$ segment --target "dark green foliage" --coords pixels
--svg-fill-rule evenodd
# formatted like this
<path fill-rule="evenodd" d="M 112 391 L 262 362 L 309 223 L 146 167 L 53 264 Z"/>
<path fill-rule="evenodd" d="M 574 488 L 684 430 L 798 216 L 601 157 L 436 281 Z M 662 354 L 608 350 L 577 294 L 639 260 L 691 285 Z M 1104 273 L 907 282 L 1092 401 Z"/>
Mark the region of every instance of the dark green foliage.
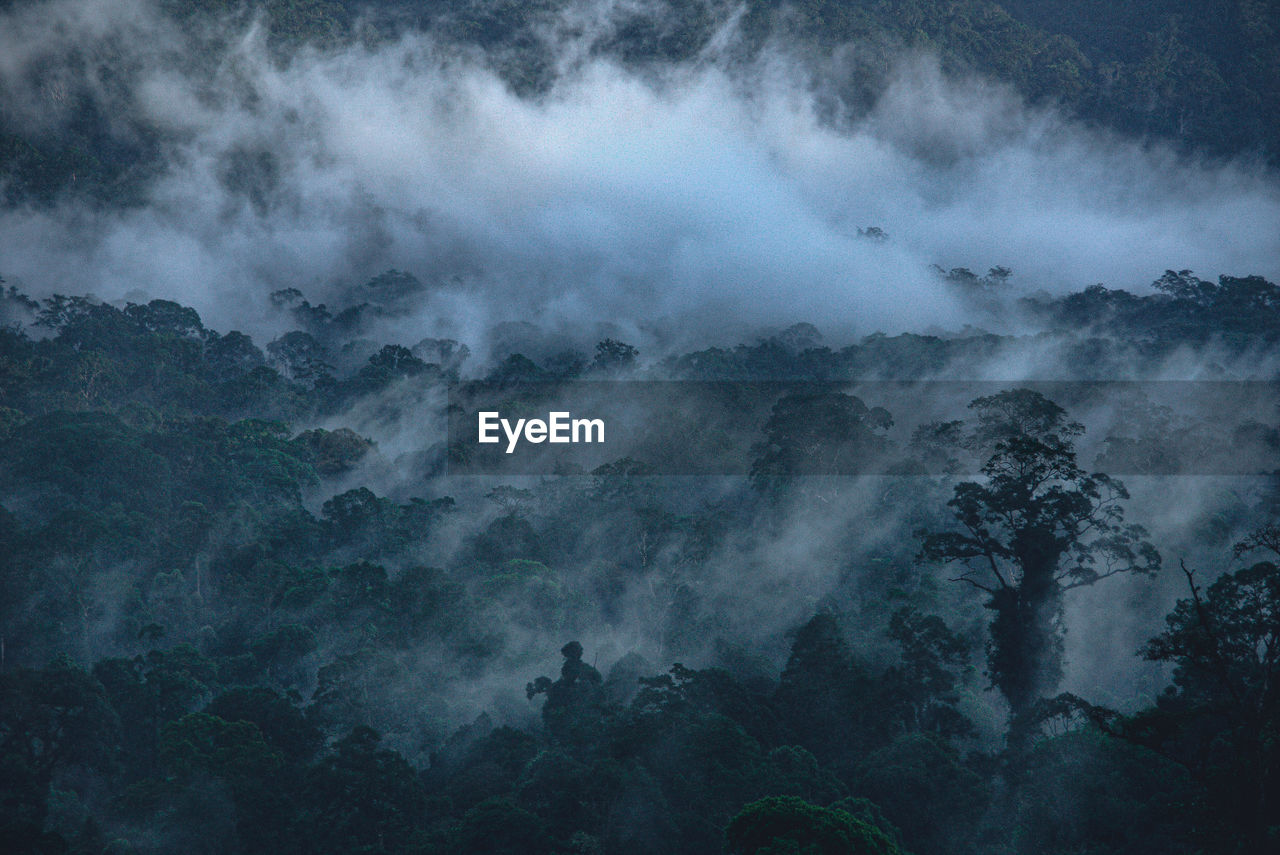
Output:
<path fill-rule="evenodd" d="M 969 668 L 969 645 L 966 640 L 952 632 L 938 616 L 921 614 L 917 609 L 904 606 L 895 611 L 890 620 L 889 635 L 901 648 L 903 665 L 886 675 L 888 682 L 900 692 L 898 702 L 902 705 L 904 724 L 908 729 L 932 732 L 945 736 L 964 736 L 972 733 L 973 727 L 956 708 L 958 687 Z"/>
<path fill-rule="evenodd" d="M 160 737 L 160 759 L 167 769 L 180 777 L 194 776 L 202 772 L 250 785 L 263 782 L 278 772 L 281 758 L 267 746 L 257 726 L 247 721 L 229 722 L 208 713 L 194 713 L 164 725 Z"/>
<path fill-rule="evenodd" d="M 218 675 L 215 664 L 188 645 L 181 645 L 167 651 L 154 650 L 132 659 L 103 659 L 93 667 L 93 674 L 104 687 L 114 709 L 119 712 L 123 725 L 121 742 L 130 766 L 145 774 L 153 774 L 159 767 L 162 728 L 168 723 L 195 710 L 210 698 Z"/>
<path fill-rule="evenodd" d="M 492 799 L 479 804 L 464 815 L 456 839 L 456 852 L 478 855 L 526 855 L 540 855 L 551 852 L 552 842 L 540 817 L 504 800 Z"/>
<path fill-rule="evenodd" d="M 589 366 L 592 371 L 611 373 L 621 372 L 633 367 L 638 357 L 638 350 L 631 345 L 611 339 L 604 339 L 597 344 L 594 358 Z"/>
<path fill-rule="evenodd" d="M 856 779 L 855 792 L 869 797 L 901 832 L 904 845 L 910 851 L 945 853 L 971 852 L 976 843 L 975 834 L 988 801 L 990 784 L 966 765 L 952 746 L 933 734 L 908 734 L 865 756 Z"/>
<path fill-rule="evenodd" d="M 833 615 L 820 612 L 798 630 L 775 696 L 779 711 L 802 744 L 839 770 L 848 772 L 865 752 L 886 738 L 888 724 L 881 684 L 853 657 Z"/>
<path fill-rule="evenodd" d="M 521 779 L 522 773 L 534 776 L 531 781 L 546 773 L 545 769 L 533 772 L 532 761 L 545 755 L 537 739 L 525 732 L 506 727 L 493 729 L 466 745 L 467 739 L 474 736 L 465 727 L 454 735 L 441 753 L 433 756 L 429 780 L 434 781 L 447 793 L 455 809 L 465 811 L 488 799 L 496 798 L 511 791 L 514 781 Z M 522 788 L 534 801 L 573 798 L 580 790 L 569 790 L 559 793 L 547 790 L 533 790 L 527 782 Z M 480 724 L 488 726 L 487 716 Z"/>
<path fill-rule="evenodd" d="M 728 851 L 737 855 L 895 855 L 901 851 L 889 838 L 877 829 L 842 810 L 818 807 L 796 797 L 773 797 L 751 803 L 734 818 L 727 831 Z"/>
<path fill-rule="evenodd" d="M 425 795 L 413 770 L 399 754 L 380 746 L 380 735 L 368 728 L 356 728 L 336 745 L 333 751 L 307 772 L 302 795 L 307 807 L 300 827 L 302 851 L 320 853 L 404 851 L 427 819 Z"/>
<path fill-rule="evenodd" d="M 290 761 L 297 762 L 310 760 L 320 748 L 322 741 L 320 733 L 291 701 L 266 688 L 256 687 L 229 690 L 214 698 L 206 708 L 206 712 L 229 722 L 249 722 L 255 725 L 267 743 Z"/>
<path fill-rule="evenodd" d="M 328 362 L 332 357 L 324 346 L 307 332 L 295 331 L 287 334 L 267 345 L 267 352 L 275 364 L 281 368 L 292 379 L 306 383 L 317 383 L 329 376 L 334 367 Z"/>
<path fill-rule="evenodd" d="M 1139 743 L 1153 748 L 1183 765 L 1208 790 L 1214 809 L 1213 818 L 1227 836 L 1239 838 L 1242 852 L 1265 852 L 1277 836 L 1277 794 L 1271 785 L 1280 773 L 1280 703 L 1276 691 L 1276 676 L 1280 668 L 1280 568 L 1270 560 L 1221 576 L 1203 594 L 1188 572 L 1191 597 L 1180 601 L 1167 619 L 1168 629 L 1151 641 L 1142 653 L 1150 659 L 1175 663 L 1174 684 L 1160 699 L 1156 707 L 1120 724 L 1118 732 Z M 1241 554 L 1263 547 L 1277 555 L 1274 525 L 1259 530 L 1238 547 Z"/>
<path fill-rule="evenodd" d="M 0 835 L 14 851 L 57 852 L 60 844 L 54 835 L 45 834 L 49 788 L 56 771 L 76 766 L 109 770 L 114 761 L 120 721 L 100 683 L 83 670 L 63 659 L 40 671 L 20 669 L 0 673 Z"/>
<path fill-rule="evenodd" d="M 574 640 L 560 650 L 565 659 L 560 678 L 553 682 L 543 676 L 526 686 L 526 695 L 530 699 L 539 694 L 547 694 L 542 714 L 550 733 L 555 737 L 570 743 L 589 743 L 598 740 L 590 731 L 599 726 L 606 703 L 602 685 L 603 679 L 595 668 L 582 662 L 583 647 Z"/>
<path fill-rule="evenodd" d="M 312 464 L 319 475 L 326 476 L 336 475 L 352 470 L 373 449 L 373 443 L 357 434 L 348 428 L 339 428 L 332 431 L 317 429 L 304 431 L 294 439 L 295 443 L 304 446 L 310 452 Z"/>
<path fill-rule="evenodd" d="M 1229 349 L 1238 348 L 1251 339 L 1274 343 L 1280 311 L 1280 291 L 1275 284 L 1257 276 L 1240 277 L 1220 276 L 1217 283 L 1201 280 L 1188 270 L 1167 272 L 1152 285 L 1164 293 L 1140 297 L 1122 290 L 1113 290 L 1097 285 L 1054 301 L 1026 300 L 1027 307 L 1059 328 L 1088 329 L 1109 337 L 1142 341 L 1156 352 L 1165 351 L 1176 343 L 1200 343 L 1219 335 Z"/>
<path fill-rule="evenodd" d="M 1191 780 L 1186 770 L 1141 748 L 1104 736 L 1093 730 L 1085 730 L 1040 743 L 1021 772 L 1016 819 L 1016 851 L 1020 853 L 1128 853 L 1156 855 L 1203 851 L 1200 847 L 1207 816 L 1203 805 L 1204 793 Z"/>
<path fill-rule="evenodd" d="M 1035 702 L 1055 681 L 1061 593 L 1124 568 L 1151 567 L 1141 536 L 1115 513 L 1122 486 L 1075 463 L 1077 428 L 1055 402 L 1021 389 L 979 399 L 963 421 L 930 426 L 903 455 L 988 463 L 980 484 L 892 478 L 827 558 L 771 547 L 798 543 L 851 493 L 789 491 L 800 519 L 741 480 L 719 492 L 655 477 L 650 466 L 626 456 L 579 477 L 468 486 L 457 502 L 341 422 L 442 382 L 447 344 L 351 346 L 343 314 L 283 295 L 333 369 L 304 383 L 282 376 L 245 335 L 210 331 L 193 311 L 166 300 L 117 308 L 66 296 L 34 305 L 15 292 L 5 302 L 28 327 L 0 328 L 0 827 L 14 852 L 421 852 L 666 853 L 723 851 L 936 853 L 1269 852 L 1274 837 L 1276 566 L 1268 560 L 1227 575 L 1179 604 L 1146 655 L 1173 666 L 1173 686 L 1153 708 L 1125 717 L 1072 697 Z M 1151 297 L 1095 292 L 1037 305 L 1050 317 L 1111 305 L 1089 349 L 1102 364 L 1134 358 L 1135 371 L 1159 364 L 1176 344 L 1160 337 L 1187 324 L 1203 339 L 1225 329 L 1224 353 L 1270 342 L 1274 285 L 1250 278 L 1210 284 L 1178 271 Z M 873 336 L 834 352 L 812 330 L 795 327 L 756 344 L 676 356 L 660 368 L 674 376 L 848 380 L 894 370 L 916 377 L 999 352 L 1000 336 Z M 841 393 L 787 398 L 760 388 L 697 400 L 716 416 L 754 412 L 747 445 L 765 440 L 785 468 L 804 470 L 804 443 L 856 452 L 887 448 L 888 417 Z M 1011 593 L 978 574 L 987 596 L 967 602 L 912 561 L 909 526 L 927 525 L 936 557 L 995 561 Z M 1029 706 L 1013 751 L 999 751 L 999 726 L 973 671 L 970 654 L 986 640 L 990 677 Z M 795 608 L 796 556 L 832 563 L 832 577 L 788 639 L 771 598 Z M 501 393 L 531 406 L 520 376 L 555 386 L 567 372 L 513 356 L 494 373 Z M 378 312 L 417 298 L 417 282 L 389 275 L 351 292 Z M 592 372 L 638 370 L 620 344 Z M 1240 555 L 1280 544 L 1272 525 L 1242 542 Z M 1260 423 L 1237 433 L 1266 448 L 1273 426 Z M 535 676 L 565 638 L 559 674 Z M 390 468 L 401 475 L 385 496 L 371 485 Z M 1223 539 L 1253 510 L 1216 523 Z M 1147 427 L 1175 423 L 1149 407 Z"/>
<path fill-rule="evenodd" d="M 836 392 L 817 391 L 812 393 L 789 394 L 778 400 L 764 426 L 765 440 L 754 449 L 756 456 L 751 469 L 752 481 L 760 489 L 776 493 L 792 476 L 808 474 L 859 474 L 889 447 L 883 434 L 892 424 L 892 417 L 882 408 L 869 408 L 857 397 Z"/>

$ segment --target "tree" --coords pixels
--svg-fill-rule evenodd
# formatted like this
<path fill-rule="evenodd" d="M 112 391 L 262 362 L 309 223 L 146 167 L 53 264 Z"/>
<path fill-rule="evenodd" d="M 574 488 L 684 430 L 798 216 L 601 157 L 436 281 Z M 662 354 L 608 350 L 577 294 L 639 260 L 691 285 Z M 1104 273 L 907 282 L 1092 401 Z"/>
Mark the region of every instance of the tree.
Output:
<path fill-rule="evenodd" d="M 1143 653 L 1147 659 L 1175 663 L 1173 686 L 1160 698 L 1156 708 L 1122 723 L 1118 733 L 1181 761 L 1205 787 L 1214 801 L 1214 814 L 1240 845 L 1236 852 L 1271 852 L 1280 830 L 1280 668 L 1280 567 L 1269 559 L 1219 578 L 1203 593 L 1184 564 L 1191 596 L 1178 602 L 1168 618 L 1166 631 L 1149 642 Z M 1265 548 L 1280 557 L 1276 526 L 1259 529 L 1235 547 L 1238 555 Z"/>
<path fill-rule="evenodd" d="M 267 345 L 267 352 L 273 361 L 283 367 L 287 374 L 296 380 L 304 382 L 314 382 L 331 373 L 334 367 L 328 362 L 330 355 L 327 349 L 310 334 L 299 331 L 292 331 Z"/>
<path fill-rule="evenodd" d="M 848 772 L 868 750 L 874 749 L 888 738 L 889 722 L 880 685 L 853 655 L 843 637 L 836 618 L 828 612 L 817 614 L 797 630 L 788 660 L 781 676 L 774 700 L 785 722 L 796 735 L 798 743 L 814 753 L 820 761 L 839 772 Z"/>
<path fill-rule="evenodd" d="M 386 345 L 370 357 L 367 364 L 361 368 L 356 378 L 351 381 L 351 391 L 358 394 L 369 394 L 382 389 L 397 379 L 420 377 L 429 371 L 429 365 L 414 355 L 409 349 L 399 345 Z M 438 375 L 439 370 L 438 366 L 430 366 L 431 371 Z"/>
<path fill-rule="evenodd" d="M 752 448 L 755 455 L 750 476 L 757 489 L 776 494 L 791 476 L 806 474 L 857 474 L 889 447 L 884 432 L 894 424 L 891 415 L 881 407 L 869 408 L 858 397 L 819 387 L 784 395 L 774 405 L 764 426 L 765 440 Z"/>
<path fill-rule="evenodd" d="M 469 810 L 464 816 L 457 833 L 455 851 L 462 855 L 473 853 L 487 855 L 540 855 L 551 851 L 552 842 L 547 832 L 545 822 L 539 817 L 505 800 L 496 798 L 487 800 Z"/>
<path fill-rule="evenodd" d="M 925 731 L 947 736 L 967 736 L 973 732 L 973 725 L 956 708 L 959 698 L 956 688 L 962 676 L 968 669 L 970 644 L 963 638 L 952 632 L 939 616 L 923 614 L 912 606 L 902 606 L 892 614 L 888 634 L 900 647 L 902 659 L 901 666 L 890 669 L 883 680 L 891 686 L 905 726 L 910 731 Z"/>
<path fill-rule="evenodd" d="M 320 428 L 304 431 L 291 442 L 306 449 L 309 453 L 315 469 L 318 474 L 327 476 L 338 475 L 351 471 L 364 459 L 374 447 L 374 442 L 361 436 L 349 428 L 342 427 L 332 431 L 328 431 Z"/>
<path fill-rule="evenodd" d="M 1020 773 L 1021 784 L 1008 819 L 1018 831 L 1018 853 L 1089 853 L 1093 855 L 1189 855 L 1206 851 L 1202 844 L 1207 817 L 1200 789 L 1181 766 L 1146 749 L 1105 735 L 1094 728 L 1084 728 L 1038 742 Z"/>
<path fill-rule="evenodd" d="M 149 331 L 158 334 L 183 338 L 204 339 L 207 333 L 196 310 L 168 300 L 156 299 L 145 305 L 129 303 L 124 310 L 124 314 L 136 321 Z"/>
<path fill-rule="evenodd" d="M 901 851 L 885 833 L 843 810 L 819 807 L 793 796 L 766 798 L 750 803 L 732 820 L 726 831 L 729 852 L 739 855 L 853 855 L 898 855 Z"/>
<path fill-rule="evenodd" d="M 301 762 L 311 759 L 323 744 L 323 733 L 288 699 L 265 687 L 233 688 L 220 695 L 210 703 L 204 712 L 230 722 L 250 722 L 257 726 L 267 744 L 281 753 L 288 761 Z"/>
<path fill-rule="evenodd" d="M 381 736 L 369 727 L 358 726 L 334 746 L 332 752 L 308 770 L 304 786 L 306 805 L 299 824 L 302 851 L 321 853 L 385 852 L 407 851 L 416 828 L 421 827 L 426 817 L 425 792 L 413 769 L 401 755 L 380 745 Z"/>
<path fill-rule="evenodd" d="M 103 659 L 93 666 L 93 675 L 101 683 L 112 706 L 119 714 L 123 724 L 120 743 L 127 763 L 142 773 L 153 773 L 157 770 L 161 744 L 161 731 L 164 724 L 193 711 L 206 699 L 216 681 L 218 667 L 189 644 L 180 644 L 169 650 L 154 650 L 133 659 Z"/>
<path fill-rule="evenodd" d="M 600 727 L 603 711 L 607 704 L 603 689 L 603 678 L 595 668 L 582 661 L 583 647 L 578 641 L 569 641 L 560 651 L 564 658 L 560 678 L 553 682 L 543 675 L 526 685 L 526 695 L 531 701 L 536 695 L 545 693 L 547 697 L 542 713 L 544 721 L 554 737 L 571 742 L 582 743 L 586 741 L 583 736 L 593 734 Z"/>
<path fill-rule="evenodd" d="M 591 370 L 603 373 L 620 372 L 630 369 L 635 365 L 639 352 L 634 346 L 609 338 L 607 338 L 597 343 L 594 358 L 590 366 Z"/>
<path fill-rule="evenodd" d="M 160 739 L 160 756 L 167 774 L 159 792 L 170 791 L 156 811 L 162 824 L 174 823 L 177 835 L 202 838 L 200 847 L 194 838 L 183 842 L 183 851 L 221 851 L 234 846 L 232 834 L 226 832 L 226 840 L 216 841 L 218 821 L 203 821 L 193 827 L 192 819 L 230 813 L 233 817 L 240 850 L 249 853 L 279 852 L 287 847 L 291 836 L 287 825 L 293 806 L 288 800 L 287 768 L 280 752 L 268 745 L 256 724 L 248 721 L 229 721 L 204 712 L 188 714 L 163 726 Z"/>
<path fill-rule="evenodd" d="M 984 445 L 994 439 L 994 447 L 982 470 L 984 481 L 959 483 L 949 504 L 960 530 L 937 532 L 920 531 L 923 557 L 945 563 L 959 562 L 965 569 L 952 579 L 970 585 L 985 596 L 985 606 L 993 611 L 987 670 L 992 683 L 1008 701 L 1012 716 L 1011 745 L 1027 737 L 1028 714 L 1037 699 L 1053 691 L 1062 677 L 1063 647 L 1061 617 L 1064 593 L 1122 573 L 1154 573 L 1161 559 L 1140 526 L 1125 524 L 1122 502 L 1129 498 L 1123 484 L 1101 473 L 1088 474 L 1077 465 L 1072 439 L 1083 432 L 1081 425 L 1067 421 L 1064 409 L 1032 390 L 1018 389 L 975 400 L 970 406 L 980 417 L 971 441 Z"/>
<path fill-rule="evenodd" d="M 58 852 L 56 836 L 45 833 L 46 801 L 56 771 L 72 766 L 105 769 L 112 763 L 119 740 L 120 719 L 109 703 L 101 683 L 63 656 L 41 670 L 18 669 L 0 672 L 0 836 L 6 852 Z"/>
<path fill-rule="evenodd" d="M 1202 305 L 1207 305 L 1212 302 L 1214 286 L 1209 282 L 1204 281 L 1193 275 L 1192 271 L 1187 269 L 1176 271 L 1168 270 L 1158 279 L 1151 284 L 1153 288 L 1168 295 L 1176 300 L 1183 300 Z"/>
<path fill-rule="evenodd" d="M 956 748 L 939 736 L 923 733 L 902 734 L 885 746 L 864 756 L 853 780 L 853 791 L 871 800 L 900 832 L 903 846 L 914 852 L 927 852 L 936 855 L 966 855 L 978 849 L 977 830 L 989 802 L 990 792 L 985 781 L 964 762 Z"/>

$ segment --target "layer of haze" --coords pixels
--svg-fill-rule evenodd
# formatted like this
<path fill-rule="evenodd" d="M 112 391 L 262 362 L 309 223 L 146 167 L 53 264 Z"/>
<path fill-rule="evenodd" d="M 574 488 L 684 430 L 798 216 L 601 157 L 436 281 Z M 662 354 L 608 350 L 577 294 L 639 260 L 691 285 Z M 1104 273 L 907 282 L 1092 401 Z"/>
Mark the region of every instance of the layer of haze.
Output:
<path fill-rule="evenodd" d="M 987 81 L 946 79 L 929 57 L 904 57 L 867 116 L 829 115 L 812 91 L 832 82 L 781 47 L 746 69 L 715 60 L 635 74 L 567 44 L 564 74 L 545 96 L 518 98 L 478 58 L 419 36 L 372 48 L 304 52 L 283 68 L 271 60 L 261 26 L 236 32 L 210 56 L 141 3 L 65 0 L 20 6 L 0 16 L 0 108 L 9 125 L 50 133 L 74 119 L 75 105 L 92 101 L 120 136 L 158 128 L 166 167 L 144 183 L 142 205 L 97 207 L 76 201 L 0 212 L 0 276 L 35 295 L 94 293 L 107 300 L 165 298 L 192 305 L 217 330 L 243 329 L 263 344 L 292 324 L 271 306 L 270 292 L 296 286 L 312 301 L 338 308 L 348 290 L 391 267 L 412 272 L 427 291 L 374 334 L 380 343 L 449 335 L 484 355 L 492 326 L 513 319 L 568 333 L 605 324 L 650 356 L 654 329 L 675 349 L 734 339 L 756 327 L 813 321 L 833 342 L 856 334 L 1015 324 L 965 305 L 930 267 L 1013 268 L 1012 294 L 1073 291 L 1094 283 L 1141 290 L 1167 268 L 1280 278 L 1280 180 L 1249 164 L 1203 165 L 1072 125 Z M 808 617 L 832 589 L 852 596 L 888 571 L 872 559 L 892 551 L 908 527 L 878 482 L 864 482 L 830 503 L 825 495 L 800 499 L 774 535 L 736 537 L 705 562 L 702 582 L 727 638 L 754 639 L 776 658 L 785 652 L 785 630 Z M 1178 576 L 1101 586 L 1068 602 L 1069 687 L 1133 707 L 1125 692 L 1154 694 L 1158 675 L 1131 655 L 1183 590 Z M 466 715 L 491 705 L 528 712 L 517 688 L 540 669 L 553 674 L 564 637 L 514 628 L 509 660 L 491 665 L 483 680 L 459 681 L 452 697 Z M 1173 492 L 1163 480 L 1136 490 L 1131 520 L 1148 524 L 1170 563 L 1191 544 L 1175 539 L 1225 504 L 1220 486 L 1182 480 Z M 407 491 L 396 455 L 420 451 L 422 405 L 386 406 L 389 394 L 327 426 L 351 426 L 379 442 L 383 468 L 356 473 L 381 492 Z M 660 599 L 650 576 L 630 589 L 616 624 L 580 634 L 589 652 L 639 650 L 665 668 Z M 1032 338 L 970 374 L 999 379 L 1056 375 L 1065 359 Z M 986 619 L 965 590 L 942 588 L 975 627 Z M 1169 367 L 1170 376 L 1194 377 L 1207 355 L 1198 351 Z M 485 501 L 455 482 L 448 487 L 472 513 Z M 858 235 L 872 225 L 889 234 L 883 242 Z M 945 491 L 919 501 L 941 510 Z M 633 547 L 608 541 L 600 554 Z"/>
<path fill-rule="evenodd" d="M 1247 164 L 1205 166 L 1069 125 L 1050 112 L 1028 110 L 1005 88 L 978 80 L 947 80 L 928 57 L 905 57 L 869 115 L 820 121 L 810 85 L 815 76 L 780 48 L 746 69 L 722 70 L 713 58 L 640 76 L 600 60 L 575 62 L 544 97 L 522 100 L 474 58 L 417 36 L 375 48 L 305 51 L 284 68 L 269 58 L 261 25 L 235 32 L 213 55 L 192 60 L 193 43 L 140 3 L 63 1 L 16 7 L 0 19 L 0 84 L 7 121 L 23 127 L 55 129 L 87 98 L 126 135 L 138 127 L 160 128 L 167 168 L 145 183 L 145 205 L 97 210 L 76 202 L 0 213 L 0 275 L 36 295 L 91 292 L 107 300 L 165 297 L 193 305 L 217 329 L 243 328 L 263 340 L 278 332 L 266 295 L 296 286 L 314 303 L 338 301 L 341 290 L 392 267 L 411 272 L 430 286 L 426 297 L 380 333 L 407 342 L 443 333 L 484 348 L 484 331 L 502 320 L 531 320 L 553 330 L 606 321 L 639 342 L 653 325 L 679 330 L 682 346 L 740 330 L 807 320 L 836 335 L 1001 323 L 964 310 L 929 268 L 1010 266 L 1018 292 L 1075 290 L 1094 283 L 1141 290 L 1166 268 L 1191 268 L 1201 275 L 1280 275 L 1280 183 Z M 889 233 L 887 242 L 858 236 L 869 225 Z"/>

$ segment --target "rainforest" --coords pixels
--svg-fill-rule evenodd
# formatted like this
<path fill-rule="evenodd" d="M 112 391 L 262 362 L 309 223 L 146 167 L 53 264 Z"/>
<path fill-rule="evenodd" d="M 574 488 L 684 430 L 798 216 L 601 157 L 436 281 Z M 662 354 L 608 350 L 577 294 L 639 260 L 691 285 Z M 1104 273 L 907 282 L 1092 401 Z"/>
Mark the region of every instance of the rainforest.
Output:
<path fill-rule="evenodd" d="M 1280 6 L 1259 1 L 799 0 L 0 0 L 0 851 L 46 855 L 377 853 L 556 855 L 1264 855 L 1280 847 Z"/>

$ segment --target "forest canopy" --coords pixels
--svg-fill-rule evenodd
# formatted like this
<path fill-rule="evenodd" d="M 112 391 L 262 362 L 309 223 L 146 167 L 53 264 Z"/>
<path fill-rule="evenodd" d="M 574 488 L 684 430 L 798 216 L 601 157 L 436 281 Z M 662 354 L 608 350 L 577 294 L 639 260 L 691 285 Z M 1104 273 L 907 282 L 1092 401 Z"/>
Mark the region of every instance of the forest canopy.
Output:
<path fill-rule="evenodd" d="M 359 369 L 322 361 L 341 348 L 296 331 L 260 350 L 246 335 L 209 330 L 195 311 L 168 300 L 118 307 L 77 296 L 35 300 L 10 287 L 3 343 L 3 575 L 5 834 L 24 851 L 159 851 L 204 840 L 219 851 L 705 851 L 956 852 L 1118 839 L 1113 851 L 1266 851 L 1272 830 L 1269 669 L 1275 644 L 1274 484 L 1260 492 L 1229 521 L 1204 520 L 1178 551 L 1237 560 L 1239 568 L 1211 584 L 1192 573 L 1164 628 L 1150 616 L 1143 656 L 1175 666 L 1166 692 L 1120 710 L 1101 698 L 1062 693 L 1071 589 L 1116 587 L 1110 576 L 1156 574 L 1170 548 L 1129 519 L 1151 511 L 1114 479 L 1077 463 L 1085 426 L 1043 394 L 1019 387 L 972 401 L 957 420 L 917 429 L 901 451 L 922 461 L 972 459 L 952 476 L 890 475 L 855 519 L 890 533 L 852 551 L 820 602 L 760 623 L 734 620 L 776 577 L 751 565 L 817 507 L 866 502 L 863 478 L 805 475 L 779 450 L 797 442 L 842 447 L 871 410 L 820 397 L 759 410 L 756 475 L 710 491 L 649 474 L 642 461 L 482 489 L 440 477 L 426 449 L 397 457 L 338 421 L 369 406 L 414 408 L 428 390 L 458 380 L 458 366 L 424 361 L 451 348 L 377 347 Z M 971 348 L 1016 347 L 1016 339 L 876 337 L 842 350 L 788 348 L 777 339 L 648 364 L 628 350 L 624 371 L 663 374 L 841 377 L 850 382 L 877 366 L 971 360 Z M 1086 341 L 1110 360 L 1160 364 L 1162 351 L 1186 344 L 1162 335 L 1168 317 L 1201 324 L 1200 339 L 1258 347 L 1257 315 L 1202 314 L 1232 288 L 1168 274 L 1162 295 L 1094 291 L 1035 306 L 1047 318 L 1071 318 L 1083 300 L 1147 308 L 1096 317 L 1103 338 Z M 618 368 L 599 359 L 624 347 L 605 341 L 595 359 L 536 365 L 539 388 Z M 455 693 L 478 677 L 508 682 L 495 707 L 459 705 Z M 1046 794 L 1064 788 L 1083 803 L 1108 805 L 1073 817 L 1050 813 Z M 838 414 L 831 430 L 783 434 L 787 418 L 810 424 L 824 406 Z M 1275 453 L 1280 437 L 1260 423 L 1252 440 Z M 641 634 L 630 653 L 602 640 L 620 632 Z M 558 646 L 564 661 L 556 678 L 536 673 Z M 364 476 L 392 484 L 389 496 L 358 484 Z M 1135 427 L 1118 420 L 1110 448 Z M 706 413 L 733 400 L 704 398 Z"/>
<path fill-rule="evenodd" d="M 519 853 L 523 855 L 1264 855 L 1280 848 L 1280 75 L 1280 5 L 1252 0 L 1142 0 L 1128 5 L 1007 0 L 512 2 L 508 0 L 0 0 L 0 850 L 45 855 L 200 853 Z M 526 440 L 527 457 L 470 441 L 481 411 L 529 421 L 568 408 L 607 423 L 590 452 Z"/>

